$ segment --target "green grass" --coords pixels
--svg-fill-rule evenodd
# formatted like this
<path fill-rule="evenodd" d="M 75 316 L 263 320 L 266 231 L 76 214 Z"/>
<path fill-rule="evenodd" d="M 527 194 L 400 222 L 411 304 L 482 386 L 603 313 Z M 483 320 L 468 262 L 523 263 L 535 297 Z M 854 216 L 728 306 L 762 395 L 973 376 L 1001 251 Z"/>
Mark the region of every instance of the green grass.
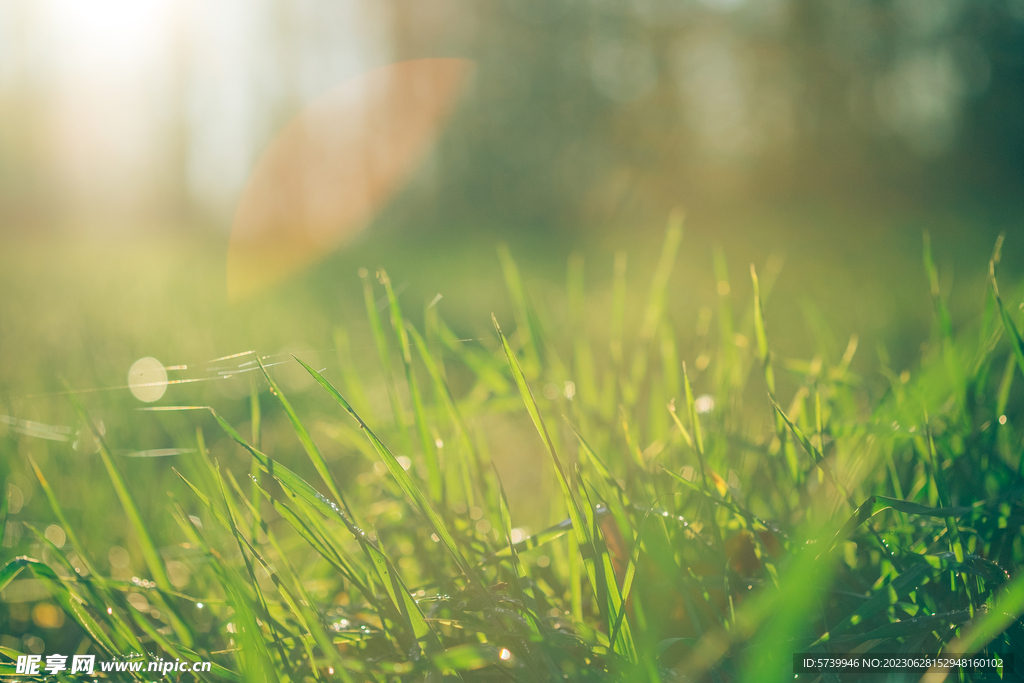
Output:
<path fill-rule="evenodd" d="M 286 362 L 307 375 L 311 390 L 290 389 L 275 358 L 251 355 L 251 395 L 218 398 L 216 406 L 163 404 L 130 414 L 134 423 L 157 419 L 181 451 L 159 465 L 177 476 L 145 480 L 117 454 L 135 436 L 128 418 L 100 420 L 89 412 L 104 407 L 93 394 L 68 394 L 78 420 L 76 440 L 94 444 L 104 470 L 81 468 L 90 499 L 63 509 L 68 490 L 49 483 L 76 455 L 70 443 L 50 442 L 44 458 L 20 457 L 13 471 L 34 479 L 52 512 L 44 519 L 9 487 L 0 508 L 3 545 L 0 673 L 10 674 L 33 633 L 47 629 L 46 653 L 94 652 L 102 660 L 148 652 L 164 658 L 215 662 L 203 680 L 292 681 L 743 681 L 793 681 L 793 652 L 1012 652 L 1024 664 L 1024 524 L 1020 380 L 1024 364 L 1019 295 L 997 286 L 998 243 L 976 319 L 952 320 L 926 235 L 921 288 L 934 302 L 934 330 L 911 371 L 889 368 L 882 348 L 868 375 L 854 372 L 855 336 L 838 356 L 825 346 L 809 359 L 777 357 L 768 309 L 772 287 L 750 266 L 751 297 L 739 297 L 723 252 L 714 254 L 718 332 L 680 335 L 672 318 L 672 272 L 683 236 L 682 216 L 672 216 L 656 268 L 633 277 L 625 253 L 616 254 L 608 321 L 598 334 L 581 256 L 569 259 L 565 315 L 530 293 L 509 249 L 498 250 L 513 313 L 482 340 L 460 340 L 431 303 L 420 316 L 408 316 L 386 272 L 363 272 L 363 295 L 380 371 L 357 371 L 348 325 L 333 333 L 339 361 L 322 369 L 299 356 Z M 106 524 L 119 528 L 134 564 L 108 567 Z M 540 466 L 536 491 L 505 488 L 515 469 Z M 4 453 L 30 456 L 36 441 L 11 429 Z M 629 290 L 648 292 L 633 316 Z M 40 606 L 56 606 L 64 617 L 41 617 Z M 47 593 L 27 601 L 14 595 L 35 588 Z"/>

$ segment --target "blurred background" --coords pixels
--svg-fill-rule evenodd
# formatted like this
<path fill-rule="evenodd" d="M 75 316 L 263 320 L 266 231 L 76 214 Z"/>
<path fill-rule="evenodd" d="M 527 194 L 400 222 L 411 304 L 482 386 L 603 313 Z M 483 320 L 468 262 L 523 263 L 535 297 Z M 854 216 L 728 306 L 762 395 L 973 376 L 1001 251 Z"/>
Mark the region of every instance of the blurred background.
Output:
<path fill-rule="evenodd" d="M 559 0 L 476 3 L 462 0 L 382 1 L 0 0 L 0 385 L 10 406 L 46 412 L 24 396 L 62 388 L 60 377 L 79 387 L 120 386 L 133 360 L 154 355 L 170 366 L 255 348 L 276 351 L 292 343 L 327 348 L 334 325 L 365 326 L 356 268 L 387 266 L 414 316 L 440 293 L 442 312 L 467 337 L 487 333 L 489 312 L 508 310 L 494 247 L 506 241 L 538 300 L 562 285 L 569 253 L 585 254 L 596 319 L 603 319 L 615 250 L 629 248 L 631 287 L 644 293 L 670 209 L 686 210 L 686 231 L 670 307 L 686 331 L 717 294 L 711 254 L 718 247 L 731 267 L 736 296 L 748 296 L 747 263 L 781 269 L 768 316 L 782 353 L 807 353 L 808 341 L 830 325 L 839 341 L 858 332 L 873 359 L 877 344 L 887 345 L 894 368 L 911 362 L 931 318 L 920 258 L 922 230 L 931 232 L 944 290 L 956 311 L 975 311 L 994 236 L 1008 231 L 1003 268 L 1019 273 L 1024 241 L 1019 238 L 1024 202 L 1024 0 L 899 0 L 807 2 L 803 0 Z M 410 155 L 358 217 L 331 214 L 333 235 L 254 296 L 229 301 L 229 261 L 241 218 L 270 212 L 244 193 L 274 196 L 276 185 L 317 179 L 288 164 L 255 182 L 260 156 L 325 95 L 352 78 L 398 61 L 457 57 L 475 66 L 459 88 L 436 96 L 448 113 L 421 134 L 423 153 Z M 387 149 L 395 130 L 374 133 L 339 117 L 367 159 Z M 334 186 L 306 183 L 330 203 Z M 329 119 L 312 131 L 330 138 Z"/>
<path fill-rule="evenodd" d="M 316 97 L 353 76 L 399 60 L 456 56 L 476 62 L 476 75 L 413 177 L 381 207 L 359 246 L 397 234 L 444 248 L 451 239 L 553 241 L 559 245 L 624 244 L 660 231 L 668 211 L 679 204 L 688 209 L 690 236 L 789 250 L 807 240 L 816 248 L 872 242 L 870 251 L 903 250 L 902 231 L 916 243 L 922 226 L 988 250 L 993 233 L 1015 226 L 1024 192 L 1024 4 L 1019 0 L 898 0 L 812 3 L 799 0 L 628 0 L 472 3 L 459 0 L 340 2 L 129 0 L 3 0 L 0 4 L 0 232 L 5 243 L 26 239 L 113 240 L 159 238 L 225 243 L 242 190 L 262 150 L 282 127 Z"/>
<path fill-rule="evenodd" d="M 126 387 L 130 367 L 146 378 L 216 378 L 239 366 L 206 361 L 255 348 L 268 355 L 297 352 L 330 374 L 355 368 L 380 416 L 389 410 L 356 271 L 386 267 L 408 316 L 420 324 L 430 302 L 459 336 L 493 348 L 490 312 L 514 327 L 495 246 L 507 242 L 539 311 L 563 333 L 607 340 L 614 253 L 628 250 L 627 330 L 636 330 L 671 209 L 685 210 L 685 235 L 666 304 L 684 359 L 696 358 L 722 297 L 732 296 L 738 311 L 749 310 L 751 262 L 773 286 L 765 307 L 772 348 L 782 357 L 841 356 L 852 333 L 861 339 L 853 367 L 871 385 L 885 386 L 878 365 L 912 371 L 935 317 L 922 264 L 922 232 L 928 229 L 956 327 L 979 315 L 988 260 L 996 236 L 1004 231 L 1003 278 L 1019 281 L 1024 255 L 1024 0 L 214 0 L 0 0 L 0 473 L 24 518 L 45 527 L 50 513 L 23 457 L 31 454 L 50 475 L 65 507 L 118 575 L 139 570 L 129 539 L 92 443 L 61 392 L 69 382 L 104 428 L 149 520 L 165 520 L 163 486 L 178 486 L 167 465 L 193 447 L 197 414 L 136 412 L 144 403 Z M 349 135 L 359 152 L 342 170 L 390 153 L 396 128 L 362 136 L 381 112 L 418 124 L 417 111 L 367 109 L 334 132 L 324 98 L 351 79 L 397 62 L 440 58 L 472 61 L 458 88 L 417 94 L 446 113 L 421 128 L 419 152 L 397 161 L 358 215 L 345 216 L 323 175 L 305 183 L 318 138 Z M 240 232 L 291 205 L 273 205 L 279 185 L 307 202 L 324 201 L 329 233 L 252 296 L 229 297 L 231 265 Z M 538 489 L 537 444 L 528 424 L 496 416 L 488 436 L 520 519 L 537 529 L 548 520 L 528 504 Z M 168 404 L 214 405 L 245 433 L 250 375 L 233 380 L 173 385 L 144 398 Z M 296 400 L 331 462 L 347 454 L 345 475 L 372 475 L 370 463 L 330 437 L 331 410 L 317 392 Z M 583 314 L 566 310 L 566 261 L 573 251 L 584 255 L 588 293 Z M 263 424 L 265 449 L 297 447 L 277 406 Z M 210 435 L 213 455 L 248 471 L 235 446 Z M 308 389 L 308 377 L 275 368 L 292 394 Z M 293 237 L 287 224 L 273 224 L 267 254 Z"/>
<path fill-rule="evenodd" d="M 439 295 L 441 315 L 465 338 L 491 337 L 489 312 L 510 315 L 495 246 L 507 242 L 535 299 L 558 315 L 568 254 L 583 253 L 590 292 L 586 319 L 601 330 L 610 307 L 613 254 L 629 249 L 627 280 L 638 298 L 644 296 L 672 207 L 686 211 L 686 233 L 670 291 L 669 314 L 683 339 L 704 328 L 727 277 L 737 301 L 749 301 L 748 263 L 754 263 L 777 283 L 766 306 L 773 346 L 783 355 L 808 355 L 826 339 L 838 358 L 853 332 L 862 339 L 855 365 L 871 377 L 880 355 L 898 371 L 912 365 L 933 318 L 921 261 L 922 230 L 931 231 L 943 293 L 949 293 L 956 323 L 978 313 L 989 252 L 998 233 L 1008 232 L 1003 262 L 1008 278 L 1021 271 L 1024 243 L 1024 0 L 612 0 L 420 1 L 144 0 L 0 0 L 0 412 L 13 419 L 72 424 L 62 385 L 112 389 L 88 395 L 92 410 L 110 409 L 113 394 L 127 402 L 126 374 L 136 359 L 153 356 L 171 369 L 242 351 L 325 350 L 332 365 L 338 325 L 350 330 L 355 360 L 369 378 L 379 373 L 365 319 L 357 268 L 386 266 L 412 319 Z M 473 72 L 445 99 L 447 118 L 425 132 L 424 148 L 357 219 L 338 219 L 333 239 L 254 297 L 228 299 L 228 266 L 246 191 L 265 151 L 324 96 L 356 76 L 396 62 L 436 58 L 469 59 Z M 218 392 L 203 396 L 172 386 L 163 400 L 217 402 Z M 365 154 L 388 147 L 388 135 L 363 140 Z M 30 451 L 34 440 L 8 443 Z M 713 274 L 714 249 L 724 257 Z"/>
<path fill-rule="evenodd" d="M 477 3 L 461 0 L 389 1 L 0 0 L 0 386 L 6 414 L 37 420 L 66 404 L 30 397 L 64 387 L 123 387 L 128 368 L 140 357 L 154 356 L 170 367 L 251 349 L 332 348 L 335 325 L 350 326 L 356 348 L 369 347 L 357 268 L 386 266 L 414 318 L 441 293 L 441 314 L 468 338 L 489 334 L 489 313 L 510 311 L 494 247 L 508 242 L 537 301 L 555 301 L 571 251 L 584 254 L 595 327 L 606 319 L 614 251 L 628 248 L 630 289 L 643 296 L 671 208 L 686 210 L 686 232 L 668 307 L 683 337 L 702 324 L 699 312 L 717 300 L 711 253 L 718 248 L 731 268 L 734 296 L 749 297 L 748 263 L 779 273 L 767 314 L 780 354 L 808 354 L 828 332 L 840 352 L 852 332 L 862 336 L 861 362 L 874 363 L 877 346 L 897 370 L 911 363 L 932 320 L 921 259 L 921 231 L 930 230 L 944 290 L 956 314 L 976 315 L 989 253 L 997 233 L 1008 232 L 1003 268 L 1018 274 L 1024 253 L 1024 0 L 897 0 L 808 2 L 804 0 L 556 0 Z M 435 58 L 468 59 L 475 66 L 460 88 L 444 95 L 448 117 L 424 129 L 422 147 L 358 217 L 334 216 L 334 236 L 254 296 L 229 301 L 229 262 L 241 215 L 265 215 L 262 204 L 242 201 L 248 183 L 273 199 L 275 185 L 308 178 L 290 165 L 255 184 L 260 157 L 302 114 L 350 79 L 396 62 Z M 416 114 L 382 134 L 340 119 L 370 159 Z M 331 117 L 312 131 L 328 139 Z M 315 190 L 332 201 L 332 185 Z"/>
<path fill-rule="evenodd" d="M 1024 4 L 1017 0 L 911 0 L 811 3 L 798 0 L 575 1 L 474 3 L 455 0 L 364 2 L 105 0 L 86 4 L 65 0 L 5 0 L 0 6 L 0 202 L 5 236 L 23 232 L 123 233 L 225 230 L 256 159 L 276 132 L 306 104 L 335 85 L 377 66 L 417 57 L 462 57 L 478 63 L 477 77 L 429 162 L 387 222 L 406 223 L 415 214 L 418 231 L 525 229 L 587 233 L 640 228 L 682 203 L 703 217 L 749 205 L 815 204 L 867 211 L 927 206 L 997 210 L 1020 197 L 1024 109 Z"/>

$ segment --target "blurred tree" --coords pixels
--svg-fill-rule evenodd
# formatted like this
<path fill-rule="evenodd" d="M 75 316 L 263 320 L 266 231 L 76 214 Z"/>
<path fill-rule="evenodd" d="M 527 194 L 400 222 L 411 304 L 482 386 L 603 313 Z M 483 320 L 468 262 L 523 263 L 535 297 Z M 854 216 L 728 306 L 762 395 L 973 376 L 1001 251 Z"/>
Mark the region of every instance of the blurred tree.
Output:
<path fill-rule="evenodd" d="M 917 201 L 991 199 L 1016 203 L 1022 189 L 1024 126 L 1024 4 L 1017 0 L 968 3 L 961 0 L 898 0 L 854 1 L 642 0 L 590 3 L 572 1 L 475 3 L 440 0 L 423 3 L 393 2 L 395 52 L 401 56 L 456 54 L 479 60 L 475 90 L 439 152 L 433 183 L 418 196 L 417 215 L 423 201 L 435 205 L 439 221 L 462 215 L 471 225 L 494 215 L 518 225 L 617 225 L 663 214 L 674 203 L 755 202 L 778 196 L 912 196 Z"/>
<path fill-rule="evenodd" d="M 754 204 L 776 198 L 909 198 L 915 202 L 980 200 L 1016 206 L 1024 193 L 1024 0 L 502 0 L 484 3 L 463 0 L 206 3 L 166 0 L 140 5 L 118 0 L 92 5 L 10 0 L 0 4 L 0 209 L 8 227 L 14 214 L 40 219 L 66 203 L 75 217 L 107 203 L 181 223 L 201 209 L 218 224 L 228 224 L 241 189 L 262 148 L 304 105 L 347 78 L 392 61 L 420 57 L 465 57 L 478 62 L 475 84 L 432 156 L 388 220 L 455 226 L 613 227 L 660 219 L 672 205 Z"/>

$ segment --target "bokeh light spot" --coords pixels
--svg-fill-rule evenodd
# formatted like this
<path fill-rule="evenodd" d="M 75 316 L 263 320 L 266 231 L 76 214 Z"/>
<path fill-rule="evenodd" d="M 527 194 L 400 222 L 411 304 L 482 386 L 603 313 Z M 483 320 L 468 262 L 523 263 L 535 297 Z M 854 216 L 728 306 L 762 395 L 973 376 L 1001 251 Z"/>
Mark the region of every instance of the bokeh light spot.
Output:
<path fill-rule="evenodd" d="M 703 414 L 711 412 L 714 408 L 715 404 L 714 398 L 710 395 L 700 395 L 695 401 L 695 409 L 697 413 Z"/>
<path fill-rule="evenodd" d="M 50 603 L 39 603 L 32 609 L 32 619 L 37 627 L 47 629 L 56 629 L 61 627 L 64 622 L 64 614 L 62 610 Z"/>
<path fill-rule="evenodd" d="M 128 567 L 130 563 L 130 555 L 125 549 L 119 546 L 112 546 L 108 553 L 108 558 L 112 567 L 120 569 L 123 569 Z"/>
<path fill-rule="evenodd" d="M 170 581 L 175 587 L 180 589 L 184 588 L 189 584 L 191 577 L 191 572 L 185 564 L 177 561 L 169 561 L 166 566 L 168 577 Z"/>
<path fill-rule="evenodd" d="M 162 363 L 153 357 L 144 357 L 134 362 L 128 373 L 128 384 L 133 395 L 139 400 L 147 403 L 156 401 L 163 397 L 167 387 L 168 375 Z"/>
<path fill-rule="evenodd" d="M 66 541 L 66 535 L 63 529 L 57 525 L 49 525 L 45 532 L 45 537 L 58 548 L 62 548 Z"/>

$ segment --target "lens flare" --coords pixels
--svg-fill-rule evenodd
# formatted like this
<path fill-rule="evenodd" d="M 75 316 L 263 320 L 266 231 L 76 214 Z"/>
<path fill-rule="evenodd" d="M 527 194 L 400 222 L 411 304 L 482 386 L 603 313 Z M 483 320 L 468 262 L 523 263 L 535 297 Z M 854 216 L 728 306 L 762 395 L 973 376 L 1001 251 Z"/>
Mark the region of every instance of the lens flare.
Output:
<path fill-rule="evenodd" d="M 385 66 L 356 77 L 321 96 L 298 115 L 274 139 L 256 165 L 241 196 L 233 224 L 227 260 L 228 298 L 234 301 L 259 292 L 320 259 L 358 235 L 417 168 L 446 121 L 471 72 L 472 62 L 459 59 L 420 59 Z"/>

